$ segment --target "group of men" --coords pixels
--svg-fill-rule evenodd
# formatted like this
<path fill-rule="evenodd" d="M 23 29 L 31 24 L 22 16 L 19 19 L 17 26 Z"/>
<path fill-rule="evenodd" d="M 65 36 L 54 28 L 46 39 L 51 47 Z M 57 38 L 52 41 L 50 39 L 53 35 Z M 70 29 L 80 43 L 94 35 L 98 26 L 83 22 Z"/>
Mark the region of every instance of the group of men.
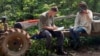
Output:
<path fill-rule="evenodd" d="M 64 40 L 64 36 L 62 32 L 60 31 L 53 31 L 58 28 L 57 27 L 54 23 L 54 18 L 58 11 L 58 8 L 55 6 L 54 6 L 50 8 L 51 9 L 45 12 L 40 15 L 40 19 L 39 23 L 40 29 L 40 33 L 38 33 L 42 36 L 40 37 L 45 37 L 46 39 L 46 47 L 47 49 L 51 49 L 51 41 L 52 37 L 56 37 L 57 38 L 56 45 L 56 53 L 59 55 L 66 55 L 66 52 L 64 52 L 63 47 Z M 89 10 L 87 5 L 86 2 L 83 1 L 79 3 L 78 6 L 79 10 L 76 16 L 75 23 L 74 27 L 72 28 L 70 28 L 71 38 L 71 40 L 73 40 L 71 44 L 72 47 L 74 48 L 78 48 L 78 47 L 80 43 L 79 34 L 81 33 L 85 33 L 90 34 L 91 32 L 91 24 L 93 19 L 93 15 L 91 10 Z"/>

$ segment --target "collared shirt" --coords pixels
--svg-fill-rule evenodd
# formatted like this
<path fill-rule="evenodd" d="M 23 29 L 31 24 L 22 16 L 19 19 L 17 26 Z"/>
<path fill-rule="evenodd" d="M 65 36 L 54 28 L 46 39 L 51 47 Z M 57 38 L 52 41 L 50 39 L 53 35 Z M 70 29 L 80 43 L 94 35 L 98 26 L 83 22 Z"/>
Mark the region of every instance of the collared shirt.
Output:
<path fill-rule="evenodd" d="M 45 12 L 40 15 L 40 19 L 39 26 L 40 30 L 44 30 L 43 29 L 42 27 L 47 26 L 53 26 L 54 25 L 54 21 L 53 17 L 48 17 L 48 12 L 49 11 Z"/>

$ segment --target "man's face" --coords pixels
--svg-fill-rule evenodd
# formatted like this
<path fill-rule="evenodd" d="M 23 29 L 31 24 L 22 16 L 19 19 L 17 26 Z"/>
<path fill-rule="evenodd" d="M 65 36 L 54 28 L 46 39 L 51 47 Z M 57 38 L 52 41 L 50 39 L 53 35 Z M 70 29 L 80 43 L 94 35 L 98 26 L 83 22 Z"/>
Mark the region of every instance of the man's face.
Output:
<path fill-rule="evenodd" d="M 79 5 L 79 9 L 81 13 L 82 12 L 87 9 L 86 6 L 82 5 Z"/>
<path fill-rule="evenodd" d="M 58 13 L 54 11 L 50 11 L 50 15 L 53 16 L 54 16 Z"/>

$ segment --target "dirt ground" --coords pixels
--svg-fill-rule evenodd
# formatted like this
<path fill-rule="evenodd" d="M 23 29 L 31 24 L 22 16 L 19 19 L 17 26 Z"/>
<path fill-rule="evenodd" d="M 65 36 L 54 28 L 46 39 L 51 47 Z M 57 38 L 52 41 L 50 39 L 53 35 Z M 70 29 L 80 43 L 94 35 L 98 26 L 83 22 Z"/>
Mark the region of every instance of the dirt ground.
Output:
<path fill-rule="evenodd" d="M 65 56 L 100 56 L 100 46 L 94 46 L 92 47 L 82 47 L 78 50 L 70 50 L 68 51 L 68 55 Z"/>
<path fill-rule="evenodd" d="M 100 56 L 100 52 L 91 51 L 83 52 L 79 51 L 81 52 L 76 52 L 68 54 L 68 56 Z M 67 55 L 66 54 L 66 56 L 67 56 Z"/>
<path fill-rule="evenodd" d="M 67 53 L 69 54 L 66 55 L 59 55 L 53 54 L 55 55 L 49 55 L 52 56 L 100 56 L 100 46 L 94 46 L 92 47 L 82 47 L 78 50 L 74 50 L 69 48 L 68 50 L 67 48 Z"/>

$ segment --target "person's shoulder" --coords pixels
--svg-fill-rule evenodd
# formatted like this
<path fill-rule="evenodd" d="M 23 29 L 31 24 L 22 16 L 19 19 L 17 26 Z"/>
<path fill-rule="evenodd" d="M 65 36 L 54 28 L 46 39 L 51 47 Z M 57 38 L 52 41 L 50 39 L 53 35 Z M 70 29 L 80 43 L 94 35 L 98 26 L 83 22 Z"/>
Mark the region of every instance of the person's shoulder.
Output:
<path fill-rule="evenodd" d="M 78 11 L 76 14 L 77 16 L 81 14 L 79 13 Z"/>
<path fill-rule="evenodd" d="M 79 14 L 79 12 L 76 13 Z"/>
<path fill-rule="evenodd" d="M 91 12 L 93 11 L 89 9 L 86 11 Z"/>
<path fill-rule="evenodd" d="M 42 16 L 46 16 L 47 12 L 48 11 L 44 12 L 41 14 L 39 15 Z"/>

